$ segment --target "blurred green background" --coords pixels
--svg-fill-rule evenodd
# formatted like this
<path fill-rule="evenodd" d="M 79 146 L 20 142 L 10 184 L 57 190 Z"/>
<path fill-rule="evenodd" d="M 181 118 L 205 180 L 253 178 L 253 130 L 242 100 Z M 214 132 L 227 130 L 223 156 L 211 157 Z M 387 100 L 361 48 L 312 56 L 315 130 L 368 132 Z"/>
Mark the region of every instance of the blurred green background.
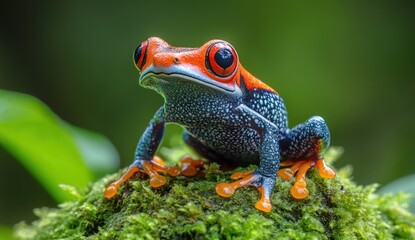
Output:
<path fill-rule="evenodd" d="M 261 1 L 143 1 L 27 1 L 3 3 L 0 12 L 0 88 L 32 95 L 44 102 L 60 117 L 71 124 L 103 134 L 109 138 L 118 150 L 123 168 L 131 162 L 137 141 L 153 114 L 162 103 L 162 98 L 154 92 L 138 86 L 138 73 L 133 65 L 132 54 L 136 46 L 148 37 L 159 36 L 175 46 L 197 47 L 214 38 L 225 39 L 234 45 L 245 68 L 278 91 L 286 102 L 291 127 L 314 115 L 322 115 L 330 127 L 333 145 L 345 147 L 345 154 L 335 165 L 339 167 L 350 164 L 354 166 L 354 178 L 359 184 L 378 183 L 385 184 L 398 178 L 415 172 L 415 106 L 415 5 L 413 1 L 329 1 L 323 2 Z M 7 151 L 0 146 L 0 225 L 9 225 L 22 220 L 33 220 L 32 208 L 57 205 L 50 196 L 26 169 Z M 166 138 L 181 130 L 172 126 Z"/>

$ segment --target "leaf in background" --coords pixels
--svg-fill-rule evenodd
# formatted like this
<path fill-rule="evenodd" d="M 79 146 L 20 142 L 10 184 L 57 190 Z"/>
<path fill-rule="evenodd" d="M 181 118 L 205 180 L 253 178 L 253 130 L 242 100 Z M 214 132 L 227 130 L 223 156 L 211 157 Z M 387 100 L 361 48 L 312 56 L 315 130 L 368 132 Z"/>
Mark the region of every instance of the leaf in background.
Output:
<path fill-rule="evenodd" d="M 413 175 L 406 176 L 398 179 L 382 187 L 378 190 L 378 193 L 383 194 L 391 193 L 394 194 L 402 192 L 403 193 L 408 193 L 412 195 L 412 196 L 409 202 L 409 210 L 415 214 L 415 174 L 411 174 Z"/>
<path fill-rule="evenodd" d="M 100 177 L 110 172 L 114 171 L 118 168 L 119 164 L 119 156 L 117 151 L 111 142 L 106 138 L 100 134 L 90 131 L 76 127 L 67 123 L 65 123 L 67 129 L 74 139 L 86 163 L 93 172 L 95 176 Z"/>
<path fill-rule="evenodd" d="M 0 239 L 5 240 L 9 240 L 16 239 L 13 236 L 13 231 L 11 227 L 9 226 L 0 225 Z"/>
<path fill-rule="evenodd" d="M 31 173 L 42 184 L 55 200 L 60 202 L 72 198 L 69 194 L 60 188 L 58 184 L 66 184 L 81 188 L 86 186 L 93 178 L 93 175 L 87 166 L 87 162 L 94 165 L 98 165 L 96 159 L 102 157 L 101 154 L 109 154 L 107 159 L 116 155 L 116 161 L 118 161 L 116 154 L 110 152 L 115 151 L 111 144 L 103 137 L 97 134 L 84 130 L 70 126 L 58 118 L 50 109 L 37 99 L 29 95 L 2 90 L 0 90 L 0 144 L 21 162 Z M 105 159 L 103 166 L 100 170 L 109 168 L 111 164 Z M 18 179 L 10 179 L 10 185 L 14 181 L 18 181 Z M 107 151 L 101 152 L 106 147 Z M 93 154 L 95 151 L 100 154 Z"/>

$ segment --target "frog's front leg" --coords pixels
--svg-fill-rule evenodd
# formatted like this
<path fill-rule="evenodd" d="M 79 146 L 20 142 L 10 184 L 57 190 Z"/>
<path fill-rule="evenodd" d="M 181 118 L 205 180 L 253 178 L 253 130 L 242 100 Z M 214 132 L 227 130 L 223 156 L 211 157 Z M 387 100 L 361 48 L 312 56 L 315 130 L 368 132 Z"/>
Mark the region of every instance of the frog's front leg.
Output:
<path fill-rule="evenodd" d="M 158 174 L 155 170 L 155 163 L 152 162 L 153 158 L 162 139 L 164 132 L 165 124 L 164 109 L 162 106 L 155 114 L 151 120 L 144 133 L 141 137 L 136 148 L 134 161 L 129 167 L 123 175 L 116 181 L 110 184 L 105 190 L 104 195 L 106 198 L 110 198 L 115 195 L 120 184 L 124 182 L 130 178 L 136 173 L 143 171 L 150 176 L 150 185 L 154 187 L 158 187 L 163 185 L 167 181 L 165 177 Z M 157 165 L 162 165 L 161 159 L 155 158 L 156 162 L 161 163 Z"/>
<path fill-rule="evenodd" d="M 282 162 L 281 167 L 289 167 L 278 170 L 278 175 L 284 180 L 289 180 L 296 174 L 296 179 L 293 186 L 290 191 L 292 196 L 297 199 L 302 199 L 308 197 L 308 191 L 306 187 L 305 175 L 310 167 L 316 167 L 319 172 L 321 177 L 326 178 L 335 178 L 335 172 L 325 164 L 323 156 L 329 145 L 330 141 L 330 136 L 328 128 L 323 118 L 316 116 L 309 119 L 305 122 L 296 126 L 288 132 L 287 136 L 280 141 Z"/>
<path fill-rule="evenodd" d="M 255 186 L 261 194 L 261 198 L 256 202 L 255 207 L 259 210 L 266 212 L 270 212 L 272 209 L 270 198 L 276 179 L 276 175 L 279 167 L 280 157 L 280 153 L 277 130 L 276 126 L 245 105 L 241 105 L 238 109 L 241 113 L 246 113 L 240 115 L 245 119 L 241 120 L 248 124 L 249 127 L 256 130 L 261 137 L 260 160 L 259 167 L 254 171 L 250 171 L 242 173 L 239 172 L 232 175 L 231 179 L 238 180 L 231 183 L 219 183 L 216 187 L 217 194 L 224 197 L 231 197 L 236 189 L 245 186 Z"/>
<path fill-rule="evenodd" d="M 158 147 L 163 137 L 165 125 L 165 112 L 162 106 L 155 114 L 149 124 L 144 133 L 141 137 L 136 148 L 134 161 L 120 178 L 116 181 L 110 184 L 105 190 L 104 195 L 106 198 L 110 198 L 115 195 L 120 184 L 126 181 L 137 173 L 144 172 L 150 177 L 150 186 L 155 188 L 163 186 L 167 182 L 166 178 L 157 172 L 166 172 L 172 176 L 176 176 L 180 174 L 188 176 L 196 174 L 196 171 L 189 171 L 196 168 L 203 163 L 202 161 L 185 158 L 181 160 L 182 168 L 176 166 L 166 167 L 164 161 L 155 155 Z"/>

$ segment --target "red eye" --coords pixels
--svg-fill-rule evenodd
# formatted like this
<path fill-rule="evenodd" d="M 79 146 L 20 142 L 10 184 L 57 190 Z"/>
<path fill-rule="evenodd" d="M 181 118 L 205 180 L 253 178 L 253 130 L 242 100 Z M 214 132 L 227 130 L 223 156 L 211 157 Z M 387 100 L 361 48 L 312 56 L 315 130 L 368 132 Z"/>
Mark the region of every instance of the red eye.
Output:
<path fill-rule="evenodd" d="M 233 47 L 228 44 L 224 42 L 215 42 L 208 48 L 206 56 L 206 65 L 209 70 L 213 73 L 219 77 L 227 77 L 231 76 L 234 72 L 236 68 L 238 59 L 236 52 Z"/>
<path fill-rule="evenodd" d="M 136 49 L 134 53 L 134 62 L 136 66 L 140 71 L 144 65 L 146 61 L 147 49 L 148 44 L 148 40 L 139 45 Z"/>

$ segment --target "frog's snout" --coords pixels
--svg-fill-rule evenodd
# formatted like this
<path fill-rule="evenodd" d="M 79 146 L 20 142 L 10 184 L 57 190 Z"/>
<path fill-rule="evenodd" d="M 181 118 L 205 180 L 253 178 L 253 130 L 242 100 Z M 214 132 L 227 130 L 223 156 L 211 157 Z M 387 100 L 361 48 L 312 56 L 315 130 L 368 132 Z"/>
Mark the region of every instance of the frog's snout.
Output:
<path fill-rule="evenodd" d="M 180 59 L 179 56 L 175 56 L 174 54 L 169 53 L 157 53 L 153 55 L 152 62 L 153 66 L 157 68 L 162 68 L 166 69 L 173 66 L 174 65 L 176 65 L 180 63 Z"/>

